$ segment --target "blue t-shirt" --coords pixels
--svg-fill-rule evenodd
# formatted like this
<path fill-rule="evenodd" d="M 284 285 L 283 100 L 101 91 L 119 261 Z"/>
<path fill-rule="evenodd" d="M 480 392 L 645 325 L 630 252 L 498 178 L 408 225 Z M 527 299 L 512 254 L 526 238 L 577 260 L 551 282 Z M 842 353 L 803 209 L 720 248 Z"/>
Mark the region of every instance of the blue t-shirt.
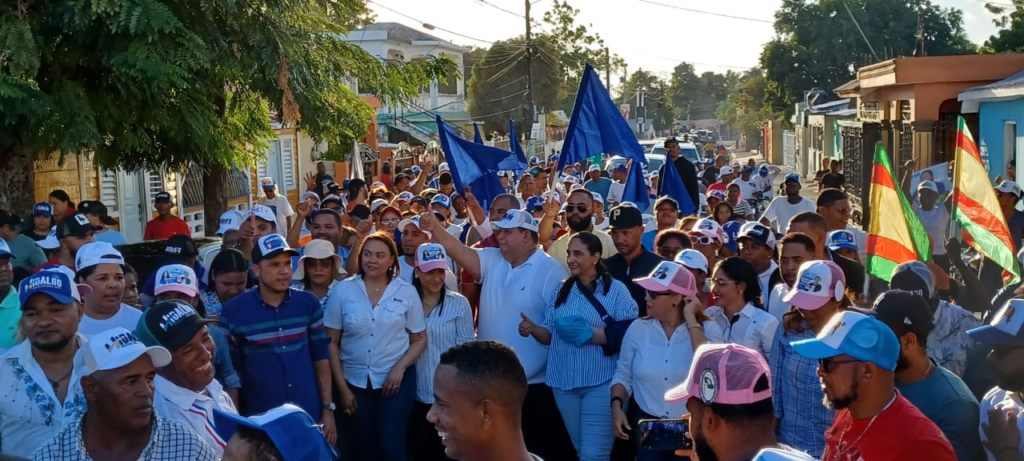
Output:
<path fill-rule="evenodd" d="M 112 229 L 108 229 L 103 232 L 98 232 L 94 234 L 95 239 L 96 241 L 109 243 L 114 246 L 123 245 L 127 243 L 125 237 L 119 232 Z"/>
<path fill-rule="evenodd" d="M 607 210 L 609 201 L 607 199 L 612 183 L 610 179 L 601 177 L 597 180 L 589 180 L 583 185 L 586 189 L 592 192 L 598 193 L 601 197 L 605 199 L 605 207 Z"/>
<path fill-rule="evenodd" d="M 644 248 L 645 248 L 649 251 L 656 253 L 654 247 L 658 230 L 650 230 L 652 231 L 647 231 L 642 234 L 641 242 Z"/>
<path fill-rule="evenodd" d="M 985 459 L 978 429 L 980 423 L 979 405 L 977 400 L 963 381 L 950 371 L 935 364 L 935 370 L 923 380 L 909 384 L 896 384 L 896 387 L 904 397 L 920 410 L 925 416 L 936 424 L 950 442 L 960 460 Z"/>

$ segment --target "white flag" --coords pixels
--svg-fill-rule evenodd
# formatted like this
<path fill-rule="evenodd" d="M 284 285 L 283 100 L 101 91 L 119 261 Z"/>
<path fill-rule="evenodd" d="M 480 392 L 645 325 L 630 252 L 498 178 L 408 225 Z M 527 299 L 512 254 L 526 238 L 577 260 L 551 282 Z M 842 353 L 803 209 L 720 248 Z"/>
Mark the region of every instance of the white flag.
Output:
<path fill-rule="evenodd" d="M 353 143 L 350 167 L 350 179 L 357 179 L 355 178 L 364 179 L 363 162 L 360 153 L 358 141 Z"/>

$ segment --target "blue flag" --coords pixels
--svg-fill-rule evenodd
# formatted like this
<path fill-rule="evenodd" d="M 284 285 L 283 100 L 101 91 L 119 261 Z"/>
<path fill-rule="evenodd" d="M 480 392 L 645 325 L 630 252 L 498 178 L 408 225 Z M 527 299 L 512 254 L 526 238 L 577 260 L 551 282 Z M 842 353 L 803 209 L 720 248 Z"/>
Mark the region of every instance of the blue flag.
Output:
<path fill-rule="evenodd" d="M 609 95 L 593 67 L 587 64 L 578 90 L 569 124 L 559 159 L 557 171 L 562 171 L 565 165 L 584 161 L 591 157 L 603 154 L 618 155 L 634 161 L 624 189 L 623 201 L 633 201 L 642 210 L 646 210 L 650 203 L 643 177 L 643 170 L 639 164 L 647 164 L 644 152 L 632 130 Z"/>
<path fill-rule="evenodd" d="M 520 162 L 512 152 L 472 142 L 461 138 L 437 116 L 437 122 L 440 141 L 457 191 L 463 192 L 467 186 L 471 186 L 473 194 L 484 209 L 488 209 L 490 203 L 496 196 L 505 192 L 496 173 L 500 170 L 526 171 L 526 162 Z"/>
<path fill-rule="evenodd" d="M 677 202 L 679 207 L 679 216 L 689 216 L 696 213 L 696 207 L 693 203 L 690 195 L 679 175 L 673 161 L 669 158 L 665 163 L 662 175 L 659 179 L 658 196 L 669 196 Z"/>
<path fill-rule="evenodd" d="M 514 120 L 510 119 L 509 122 L 509 127 L 510 149 L 524 165 L 528 163 L 521 145 L 516 131 L 515 126 Z"/>
<path fill-rule="evenodd" d="M 484 144 L 484 143 L 483 139 L 479 130 L 479 127 L 477 123 L 473 123 L 474 131 L 474 142 L 478 144 Z"/>

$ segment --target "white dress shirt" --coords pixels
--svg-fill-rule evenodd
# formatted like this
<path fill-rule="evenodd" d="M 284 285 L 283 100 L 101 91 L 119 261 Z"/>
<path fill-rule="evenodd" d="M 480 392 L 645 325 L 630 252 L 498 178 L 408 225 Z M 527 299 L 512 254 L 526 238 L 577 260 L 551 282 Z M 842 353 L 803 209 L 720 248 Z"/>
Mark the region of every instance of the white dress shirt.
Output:
<path fill-rule="evenodd" d="M 773 287 L 769 295 L 768 308 L 768 312 L 780 322 L 782 321 L 784 314 L 790 311 L 791 306 L 783 301 L 782 298 L 788 293 L 788 288 L 784 282 Z"/>
<path fill-rule="evenodd" d="M 222 457 L 227 441 L 220 438 L 215 430 L 213 410 L 218 409 L 227 413 L 238 414 L 235 406 L 215 378 L 205 389 L 208 396 L 179 386 L 161 376 L 157 375 L 154 379 L 154 389 L 153 407 L 159 416 L 167 420 L 174 421 L 189 427 L 215 451 L 218 456 Z"/>
<path fill-rule="evenodd" d="M 767 312 L 757 308 L 752 303 L 747 303 L 736 316 L 734 321 L 730 321 L 721 307 L 715 306 L 706 309 L 705 313 L 721 328 L 724 343 L 733 343 L 742 345 L 758 351 L 767 359 L 771 351 L 774 338 L 779 322 L 776 318 Z"/>
<path fill-rule="evenodd" d="M 69 387 L 64 402 L 58 400 L 48 379 L 33 355 L 30 342 L 26 340 L 16 345 L 0 358 L 0 443 L 0 452 L 9 455 L 31 458 L 33 452 L 60 434 L 67 424 L 76 423 L 86 411 L 87 403 L 81 388 L 78 370 L 74 369 L 66 382 Z M 84 336 L 78 335 L 79 346 L 84 347 L 87 341 Z"/>
<path fill-rule="evenodd" d="M 416 393 L 418 401 L 428 404 L 434 403 L 433 390 L 433 379 L 442 353 L 454 346 L 473 340 L 475 334 L 473 316 L 468 300 L 460 294 L 450 291 L 446 291 L 442 303 L 434 307 L 429 316 L 425 318 L 428 340 L 426 350 L 421 354 L 416 363 L 417 388 Z"/>
<path fill-rule="evenodd" d="M 475 249 L 480 260 L 481 274 L 481 289 L 478 320 L 478 339 L 502 342 L 514 350 L 525 369 L 529 384 L 545 383 L 548 348 L 531 338 L 519 336 L 518 327 L 521 320 L 520 312 L 524 313 L 536 322 L 544 318 L 548 301 L 568 274 L 557 261 L 538 247 L 525 262 L 514 268 L 502 255 L 498 248 Z"/>
<path fill-rule="evenodd" d="M 363 389 L 370 383 L 373 389 L 382 389 L 388 373 L 410 348 L 409 333 L 423 332 L 426 327 L 419 295 L 409 283 L 397 278 L 389 283 L 375 306 L 371 306 L 362 275 L 354 276 L 340 282 L 329 295 L 324 314 L 324 325 L 328 328 L 342 331 L 340 354 L 346 380 L 350 385 Z"/>
<path fill-rule="evenodd" d="M 769 285 L 771 278 L 774 273 L 778 271 L 778 264 L 774 261 L 770 261 L 769 268 L 762 272 L 758 275 L 760 287 L 761 287 L 762 299 L 767 300 L 769 295 Z"/>

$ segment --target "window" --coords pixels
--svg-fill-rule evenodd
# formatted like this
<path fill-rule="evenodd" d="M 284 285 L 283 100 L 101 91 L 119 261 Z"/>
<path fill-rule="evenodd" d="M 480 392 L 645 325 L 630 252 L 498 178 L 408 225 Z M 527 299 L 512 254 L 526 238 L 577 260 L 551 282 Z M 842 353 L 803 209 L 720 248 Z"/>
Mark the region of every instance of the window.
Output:
<path fill-rule="evenodd" d="M 1006 121 L 1004 127 L 1003 153 L 1004 165 L 997 166 L 1003 171 L 1002 175 L 1006 175 L 1005 169 L 1009 161 L 1015 161 L 1016 155 L 1017 129 L 1016 121 Z"/>

